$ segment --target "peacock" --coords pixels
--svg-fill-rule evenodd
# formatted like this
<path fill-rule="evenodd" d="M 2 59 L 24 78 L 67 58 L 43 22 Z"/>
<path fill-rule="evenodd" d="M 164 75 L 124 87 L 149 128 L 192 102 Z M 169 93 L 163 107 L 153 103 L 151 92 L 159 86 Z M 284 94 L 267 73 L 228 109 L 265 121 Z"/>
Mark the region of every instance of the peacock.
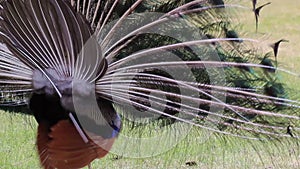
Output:
<path fill-rule="evenodd" d="M 84 0 L 2 0 L 0 15 L 0 63 L 1 107 L 7 109 L 16 107 L 27 113 L 33 115 L 38 125 L 36 143 L 37 150 L 41 166 L 47 169 L 58 169 L 81 168 L 88 166 L 97 158 L 103 158 L 109 152 L 124 153 L 125 149 L 113 149 L 114 143 L 117 139 L 128 141 L 137 140 L 126 136 L 130 131 L 140 129 L 139 132 L 144 133 L 148 131 L 147 127 L 163 130 L 168 133 L 147 143 L 156 145 L 163 139 L 169 144 L 153 150 L 141 150 L 136 153 L 126 150 L 126 154 L 136 157 L 159 154 L 175 145 L 188 135 L 192 128 L 224 138 L 233 137 L 264 142 L 279 142 L 286 139 L 288 143 L 299 141 L 299 111 L 300 105 L 296 98 L 290 97 L 290 91 L 280 79 L 278 74 L 298 75 L 292 72 L 279 68 L 271 52 L 266 52 L 259 40 L 244 37 L 239 31 L 232 15 L 247 8 L 234 4 L 226 3 L 222 0 Z"/>

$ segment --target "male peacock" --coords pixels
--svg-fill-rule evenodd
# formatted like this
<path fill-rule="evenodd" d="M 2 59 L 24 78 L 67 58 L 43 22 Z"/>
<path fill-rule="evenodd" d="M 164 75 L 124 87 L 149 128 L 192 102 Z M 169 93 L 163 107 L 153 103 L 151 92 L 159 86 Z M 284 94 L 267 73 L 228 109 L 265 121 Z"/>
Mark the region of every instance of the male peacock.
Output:
<path fill-rule="evenodd" d="M 28 105 L 38 124 L 37 147 L 41 164 L 45 168 L 81 168 L 90 164 L 94 159 L 103 157 L 108 153 L 121 129 L 121 120 L 129 119 L 139 123 L 158 121 L 164 125 L 172 125 L 176 123 L 184 123 L 218 133 L 249 139 L 263 139 L 298 138 L 296 126 L 291 130 L 291 124 L 295 125 L 299 124 L 299 102 L 287 98 L 283 84 L 277 80 L 273 63 L 254 45 L 259 43 L 253 39 L 240 38 L 226 14 L 227 10 L 241 7 L 234 5 L 225 5 L 221 0 L 185 0 L 175 1 L 155 0 L 109 0 L 105 1 L 89 0 L 2 0 L 1 5 L 0 38 L 0 70 L 3 106 L 17 106 Z"/>

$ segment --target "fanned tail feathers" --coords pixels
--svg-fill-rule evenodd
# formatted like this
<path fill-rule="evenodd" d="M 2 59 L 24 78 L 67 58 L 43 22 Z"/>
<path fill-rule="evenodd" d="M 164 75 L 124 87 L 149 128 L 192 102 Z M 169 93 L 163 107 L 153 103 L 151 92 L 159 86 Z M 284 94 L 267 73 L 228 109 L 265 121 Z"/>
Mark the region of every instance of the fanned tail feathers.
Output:
<path fill-rule="evenodd" d="M 89 111 L 82 115 L 97 125 L 103 115 L 113 130 L 119 132 L 120 126 L 115 109 L 119 110 L 123 120 L 132 123 L 132 119 L 140 124 L 154 120 L 169 125 L 181 123 L 218 134 L 258 140 L 296 139 L 300 138 L 299 117 L 300 101 L 293 96 L 294 90 L 288 89 L 278 75 L 298 77 L 296 73 L 275 66 L 276 62 L 264 51 L 263 44 L 258 40 L 246 38 L 235 29 L 234 18 L 229 18 L 227 11 L 238 9 L 250 12 L 254 9 L 238 5 L 225 3 L 221 0 L 183 0 L 177 1 L 151 0 L 110 0 L 106 1 L 78 0 L 25 0 L 19 1 L 1 0 L 0 17 L 0 68 L 1 106 L 26 105 L 29 99 L 37 95 L 50 99 L 57 99 L 58 107 L 63 109 L 64 117 L 50 124 L 41 120 L 38 128 L 37 145 L 42 165 L 46 168 L 79 168 L 87 165 L 96 158 L 102 158 L 111 147 L 115 136 L 106 140 L 79 125 L 89 139 L 88 143 L 84 143 L 73 122 L 81 118 L 82 112 L 76 112 L 77 96 L 89 103 L 78 102 Z M 77 113 L 78 119 L 71 122 L 68 116 L 68 112 Z M 96 109 L 101 108 L 101 104 L 105 105 L 102 109 L 110 111 L 101 114 Z M 94 96 L 97 106 L 90 104 Z M 292 126 L 293 130 L 286 130 Z M 77 163 L 79 158 L 82 163 Z"/>

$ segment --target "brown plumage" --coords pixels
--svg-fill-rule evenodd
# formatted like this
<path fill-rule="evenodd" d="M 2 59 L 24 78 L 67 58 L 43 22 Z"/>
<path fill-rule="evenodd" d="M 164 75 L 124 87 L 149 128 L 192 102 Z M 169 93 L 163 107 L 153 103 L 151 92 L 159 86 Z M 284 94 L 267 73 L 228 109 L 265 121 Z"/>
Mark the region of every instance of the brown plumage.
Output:
<path fill-rule="evenodd" d="M 104 157 L 110 149 L 113 143 L 115 138 L 105 139 L 99 136 L 94 135 L 94 137 L 90 139 L 88 143 L 84 142 L 72 123 L 67 120 L 61 120 L 56 124 L 49 129 L 49 125 L 45 122 L 41 122 L 38 127 L 37 142 L 37 146 L 40 160 L 45 169 L 49 169 L 54 168 L 65 169 L 69 169 L 82 168 L 90 164 L 95 159 Z"/>

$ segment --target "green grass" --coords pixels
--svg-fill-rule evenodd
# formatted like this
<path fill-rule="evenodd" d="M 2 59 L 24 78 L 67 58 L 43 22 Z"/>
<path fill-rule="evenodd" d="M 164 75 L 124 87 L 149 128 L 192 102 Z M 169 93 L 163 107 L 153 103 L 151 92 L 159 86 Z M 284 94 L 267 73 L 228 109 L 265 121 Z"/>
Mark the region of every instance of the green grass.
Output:
<path fill-rule="evenodd" d="M 279 50 L 278 60 L 279 62 L 279 67 L 287 69 L 292 71 L 296 73 L 300 73 L 300 49 L 299 45 L 300 35 L 300 15 L 299 11 L 300 1 L 288 1 L 272 0 L 272 6 L 270 6 L 262 13 L 261 22 L 261 32 L 272 32 L 270 39 L 274 42 L 283 38 L 289 40 L 288 44 L 283 42 Z M 286 82 L 290 87 L 299 90 L 300 88 L 297 82 L 299 82 L 299 77 L 283 76 L 282 80 Z"/>
<path fill-rule="evenodd" d="M 187 138 L 173 149 L 159 156 L 139 159 L 123 157 L 119 159 L 115 159 L 116 155 L 111 154 L 100 160 L 96 160 L 93 164 L 93 168 L 193 168 L 199 168 L 203 169 L 216 168 L 248 168 L 275 169 L 280 168 L 295 169 L 300 168 L 300 162 L 299 147 L 296 143 L 284 141 L 278 142 L 259 142 L 227 137 L 213 136 L 205 143 L 200 143 L 201 138 L 196 136 L 202 135 L 193 129 Z M 266 43 L 274 42 L 282 38 L 289 40 L 291 42 L 282 44 L 279 53 L 278 59 L 280 67 L 291 70 L 297 73 L 300 73 L 300 49 L 299 45 L 300 35 L 300 15 L 299 10 L 300 2 L 295 1 L 272 0 L 272 5 L 265 8 L 261 11 L 260 23 L 258 36 L 267 34 L 268 36 Z M 0 112 L 0 169 L 30 169 L 39 168 L 39 163 L 35 147 L 36 127 L 36 123 L 33 117 L 5 112 Z M 283 73 L 282 80 L 286 82 L 288 86 L 296 90 L 300 89 L 299 85 L 293 82 L 299 81 L 298 77 L 287 76 Z M 254 18 L 251 13 L 247 16 L 249 24 L 246 28 L 254 34 L 255 27 L 254 24 Z M 194 167 L 189 167 L 184 164 L 188 161 L 195 161 L 198 165 Z M 124 144 L 122 140 L 118 140 L 116 145 Z M 250 7 L 252 2 L 244 1 Z M 263 4 L 267 0 L 262 0 L 258 3 Z"/>
<path fill-rule="evenodd" d="M 243 23 L 245 23 L 244 28 L 247 32 L 250 32 L 250 36 L 261 38 L 265 41 L 264 46 L 268 49 L 266 50 L 272 51 L 269 45 L 281 39 L 285 39 L 290 41 L 287 43 L 282 43 L 280 46 L 278 56 L 278 67 L 292 71 L 296 73 L 300 73 L 300 49 L 299 45 L 300 33 L 300 15 L 299 11 L 300 1 L 293 1 L 271 0 L 262 0 L 258 2 L 258 6 L 266 3 L 271 1 L 271 5 L 265 7 L 261 10 L 259 20 L 259 26 L 258 33 L 255 33 L 255 23 L 254 14 L 250 12 L 242 12 L 242 17 L 244 18 Z M 295 76 L 290 76 L 286 74 L 282 74 L 282 80 L 291 88 L 296 89 L 300 89 L 300 88 L 297 82 L 299 82 L 299 78 Z M 252 3 L 250 0 L 248 1 L 243 0 L 242 3 L 251 8 Z"/>
<path fill-rule="evenodd" d="M 223 136 L 211 135 L 209 139 L 203 142 L 202 138 L 205 136 L 198 130 L 192 129 L 186 138 L 172 149 L 158 156 L 146 158 L 135 158 L 123 157 L 119 155 L 119 159 L 116 159 L 117 155 L 111 154 L 100 160 L 96 160 L 93 164 L 93 168 L 126 168 L 130 169 L 141 168 L 199 168 L 205 169 L 226 168 L 245 168 L 249 169 L 260 168 L 283 168 L 296 169 L 300 167 L 299 156 L 299 147 L 297 144 L 283 140 L 280 142 L 275 141 L 269 142 L 253 141 Z M 39 163 L 35 148 L 36 126 L 34 119 L 30 116 L 5 112 L 0 112 L 0 139 L 1 146 L 0 151 L 0 168 L 7 169 L 26 169 L 39 168 Z M 190 167 L 184 164 L 189 161 L 195 161 L 198 166 Z M 119 139 L 115 145 L 126 144 L 123 139 Z M 150 148 L 154 149 L 160 146 L 155 144 L 149 144 Z M 161 144 L 170 141 L 165 138 L 161 140 Z M 136 148 L 134 147 L 129 147 L 129 151 Z M 144 133 L 150 130 L 146 128 Z M 128 151 L 124 149 L 119 152 Z"/>
<path fill-rule="evenodd" d="M 0 168 L 6 169 L 11 168 L 37 168 L 38 164 L 36 151 L 35 148 L 35 139 L 36 125 L 33 121 L 32 117 L 27 116 L 23 115 L 10 113 L 0 111 L 0 146 L 1 144 L 0 151 Z"/>

